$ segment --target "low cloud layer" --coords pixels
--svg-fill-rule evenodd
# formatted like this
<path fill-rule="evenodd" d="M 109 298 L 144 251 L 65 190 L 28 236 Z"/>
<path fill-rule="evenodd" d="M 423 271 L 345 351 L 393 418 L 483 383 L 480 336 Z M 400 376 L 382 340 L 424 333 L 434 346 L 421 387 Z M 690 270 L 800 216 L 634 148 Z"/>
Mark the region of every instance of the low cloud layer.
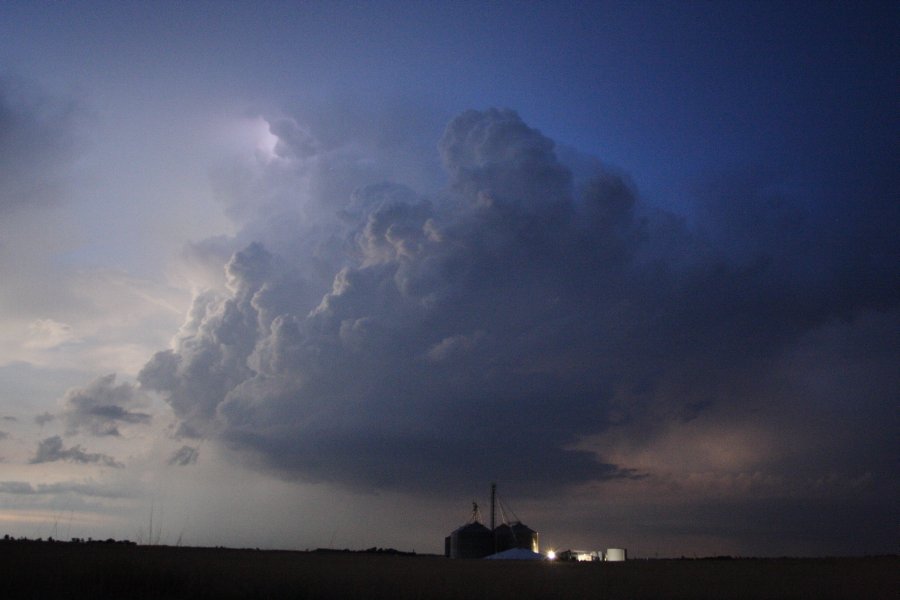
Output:
<path fill-rule="evenodd" d="M 86 464 L 96 464 L 108 467 L 120 468 L 125 466 L 107 454 L 86 452 L 78 445 L 65 449 L 61 436 L 53 436 L 40 441 L 35 456 L 30 460 L 31 464 L 47 463 L 61 461 Z"/>
<path fill-rule="evenodd" d="M 226 287 L 199 294 L 172 349 L 157 353 L 139 375 L 141 387 L 161 393 L 179 418 L 181 436 L 220 439 L 258 464 L 288 477 L 337 483 L 355 488 L 438 492 L 500 478 L 531 494 L 553 486 L 665 476 L 660 443 L 696 448 L 690 424 L 724 433 L 710 438 L 707 453 L 727 453 L 731 436 L 762 429 L 772 434 L 773 448 L 746 447 L 742 457 L 705 467 L 698 457 L 686 457 L 677 477 L 695 469 L 788 477 L 799 468 L 857 478 L 870 471 L 874 489 L 890 487 L 883 474 L 897 460 L 882 458 L 897 421 L 890 408 L 891 386 L 874 385 L 852 400 L 864 416 L 850 426 L 855 434 L 870 428 L 870 444 L 844 455 L 823 440 L 840 429 L 847 399 L 833 390 L 850 390 L 864 372 L 884 383 L 886 362 L 898 357 L 893 340 L 868 333 L 898 326 L 900 292 L 885 281 L 898 281 L 897 243 L 874 212 L 891 209 L 878 193 L 853 198 L 773 197 L 768 189 L 734 179 L 730 188 L 710 189 L 697 210 L 698 227 L 643 205 L 626 179 L 585 158 L 576 174 L 559 160 L 554 142 L 507 110 L 467 111 L 449 123 L 438 146 L 448 180 L 443 192 L 423 194 L 401 183 L 376 178 L 343 195 L 332 182 L 344 176 L 362 179 L 356 144 L 332 149 L 316 140 L 316 131 L 283 121 L 275 125 L 276 154 L 246 167 L 254 186 L 233 187 L 229 203 L 242 205 L 243 229 L 231 240 L 212 240 L 194 247 L 216 257 L 231 244 L 241 244 L 225 264 Z M 820 371 L 840 368 L 842 351 L 854 352 L 856 371 L 826 388 L 812 380 Z M 253 194 L 262 194 L 257 215 L 251 217 Z M 365 169 L 373 177 L 381 172 L 376 159 Z M 851 223 L 831 220 L 843 211 Z"/>
<path fill-rule="evenodd" d="M 168 461 L 168 465 L 181 466 L 187 466 L 196 463 L 199 456 L 199 452 L 197 448 L 185 445 L 180 448 L 172 455 Z"/>
<path fill-rule="evenodd" d="M 111 498 L 119 498 L 130 497 L 134 494 L 118 488 L 88 480 L 86 481 L 70 481 L 35 485 L 22 481 L 0 481 L 0 494 L 28 496 L 37 496 L 64 494 L 74 494 L 92 497 Z"/>
<path fill-rule="evenodd" d="M 46 410 L 44 413 L 39 414 L 34 417 L 34 422 L 42 427 L 46 424 L 55 420 L 56 416 Z"/>
<path fill-rule="evenodd" d="M 151 414 L 133 409 L 140 405 L 141 397 L 133 385 L 128 383 L 116 384 L 116 376 L 112 374 L 98 378 L 84 387 L 70 390 L 65 395 L 62 417 L 66 425 L 66 434 L 71 435 L 81 432 L 97 436 L 120 436 L 120 426 L 149 424 L 152 419 Z M 38 417 L 44 422 L 48 420 L 45 414 Z"/>

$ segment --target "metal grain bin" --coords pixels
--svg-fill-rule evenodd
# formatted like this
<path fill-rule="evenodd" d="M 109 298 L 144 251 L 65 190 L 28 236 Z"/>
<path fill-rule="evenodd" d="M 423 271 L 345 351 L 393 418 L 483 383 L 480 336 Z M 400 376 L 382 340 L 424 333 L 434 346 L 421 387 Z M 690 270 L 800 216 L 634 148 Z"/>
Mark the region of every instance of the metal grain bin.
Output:
<path fill-rule="evenodd" d="M 472 522 L 453 531 L 450 536 L 450 545 L 449 554 L 450 558 L 482 558 L 494 553 L 493 535 L 490 529 L 478 522 Z"/>
<path fill-rule="evenodd" d="M 497 550 L 499 552 L 513 548 L 520 548 L 529 550 L 533 552 L 539 552 L 539 548 L 538 533 L 521 522 L 515 522 L 511 524 L 503 524 L 495 528 L 494 532 Z"/>

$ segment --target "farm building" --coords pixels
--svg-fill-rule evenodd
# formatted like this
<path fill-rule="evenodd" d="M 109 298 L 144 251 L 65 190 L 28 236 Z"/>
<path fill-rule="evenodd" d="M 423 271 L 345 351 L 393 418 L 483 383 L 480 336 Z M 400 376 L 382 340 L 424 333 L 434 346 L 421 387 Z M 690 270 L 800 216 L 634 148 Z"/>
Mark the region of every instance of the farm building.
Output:
<path fill-rule="evenodd" d="M 454 530 L 445 540 L 445 556 L 452 558 L 481 558 L 494 552 L 494 537 L 492 531 L 478 520 L 477 504 L 473 504 L 473 517 L 470 522 Z"/>
<path fill-rule="evenodd" d="M 603 561 L 603 551 L 573 550 L 557 551 L 554 555 L 556 560 L 567 561 L 588 562 Z"/>
<path fill-rule="evenodd" d="M 620 548 L 610 548 L 606 550 L 605 556 L 605 560 L 611 562 L 618 562 L 625 561 L 627 553 L 626 549 Z"/>
<path fill-rule="evenodd" d="M 469 522 L 455 529 L 445 540 L 445 556 L 452 558 L 482 558 L 514 549 L 521 549 L 535 554 L 539 552 L 539 538 L 538 533 L 517 519 L 507 522 L 504 506 L 498 504 L 495 483 L 491 489 L 491 509 L 490 528 L 482 524 L 477 503 L 473 502 L 473 510 Z M 499 505 L 502 518 L 501 525 L 495 526 L 496 514 Z"/>

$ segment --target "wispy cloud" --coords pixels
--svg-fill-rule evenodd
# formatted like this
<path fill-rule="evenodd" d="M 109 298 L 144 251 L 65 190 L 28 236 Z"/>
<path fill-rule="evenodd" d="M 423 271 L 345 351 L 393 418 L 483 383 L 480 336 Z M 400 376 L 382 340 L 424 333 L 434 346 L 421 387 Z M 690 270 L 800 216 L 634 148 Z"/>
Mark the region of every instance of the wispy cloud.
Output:
<path fill-rule="evenodd" d="M 199 456 L 199 452 L 197 448 L 184 445 L 180 448 L 172 455 L 168 461 L 168 465 L 187 466 L 196 463 Z"/>
<path fill-rule="evenodd" d="M 20 481 L 0 481 L 0 494 L 23 495 L 42 495 L 75 494 L 92 497 L 107 498 L 124 498 L 131 497 L 135 494 L 124 489 L 88 480 L 89 481 L 71 481 L 51 483 L 46 483 L 34 485 L 28 482 Z"/>

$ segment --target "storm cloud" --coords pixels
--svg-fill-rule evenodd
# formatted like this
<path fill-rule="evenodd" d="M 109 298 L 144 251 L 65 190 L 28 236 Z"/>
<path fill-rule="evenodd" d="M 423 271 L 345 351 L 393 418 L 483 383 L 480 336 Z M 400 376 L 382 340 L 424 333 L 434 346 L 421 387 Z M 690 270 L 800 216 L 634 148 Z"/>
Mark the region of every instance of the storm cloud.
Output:
<path fill-rule="evenodd" d="M 262 198 L 260 210 L 229 243 L 246 242 L 226 261 L 226 287 L 199 294 L 172 348 L 155 354 L 139 375 L 141 387 L 161 393 L 174 410 L 183 436 L 218 439 L 284 476 L 362 488 L 435 492 L 501 477 L 528 493 L 556 485 L 662 476 L 661 444 L 691 427 L 782 430 L 796 437 L 797 449 L 773 455 L 755 448 L 729 469 L 787 475 L 812 456 L 823 457 L 820 439 L 841 427 L 839 418 L 809 419 L 808 414 L 844 414 L 846 401 L 836 390 L 851 390 L 858 377 L 851 373 L 824 390 L 808 380 L 846 350 L 856 352 L 859 373 L 874 369 L 882 382 L 897 345 L 882 336 L 870 344 L 864 332 L 896 328 L 900 315 L 896 285 L 898 263 L 876 258 L 897 256 L 897 244 L 869 210 L 886 204 L 880 196 L 846 207 L 858 227 L 821 227 L 848 202 L 829 195 L 823 207 L 787 196 L 774 199 L 745 181 L 707 190 L 697 205 L 698 226 L 644 205 L 626 178 L 589 159 L 577 174 L 560 160 L 555 143 L 508 109 L 464 112 L 448 124 L 438 147 L 448 181 L 442 192 L 420 193 L 403 183 L 374 179 L 341 196 L 329 182 L 349 169 L 360 180 L 359 162 L 316 141 L 316 131 L 281 121 L 270 129 L 279 139 L 275 155 L 256 167 L 256 189 L 279 192 Z M 884 487 L 885 462 L 876 456 L 896 428 L 888 385 L 855 399 L 872 416 L 851 426 L 872 429 L 873 443 L 842 458 L 807 466 L 819 474 L 835 469 L 849 477 L 877 471 L 876 486 Z M 726 451 L 728 433 L 708 448 L 714 454 Z"/>

